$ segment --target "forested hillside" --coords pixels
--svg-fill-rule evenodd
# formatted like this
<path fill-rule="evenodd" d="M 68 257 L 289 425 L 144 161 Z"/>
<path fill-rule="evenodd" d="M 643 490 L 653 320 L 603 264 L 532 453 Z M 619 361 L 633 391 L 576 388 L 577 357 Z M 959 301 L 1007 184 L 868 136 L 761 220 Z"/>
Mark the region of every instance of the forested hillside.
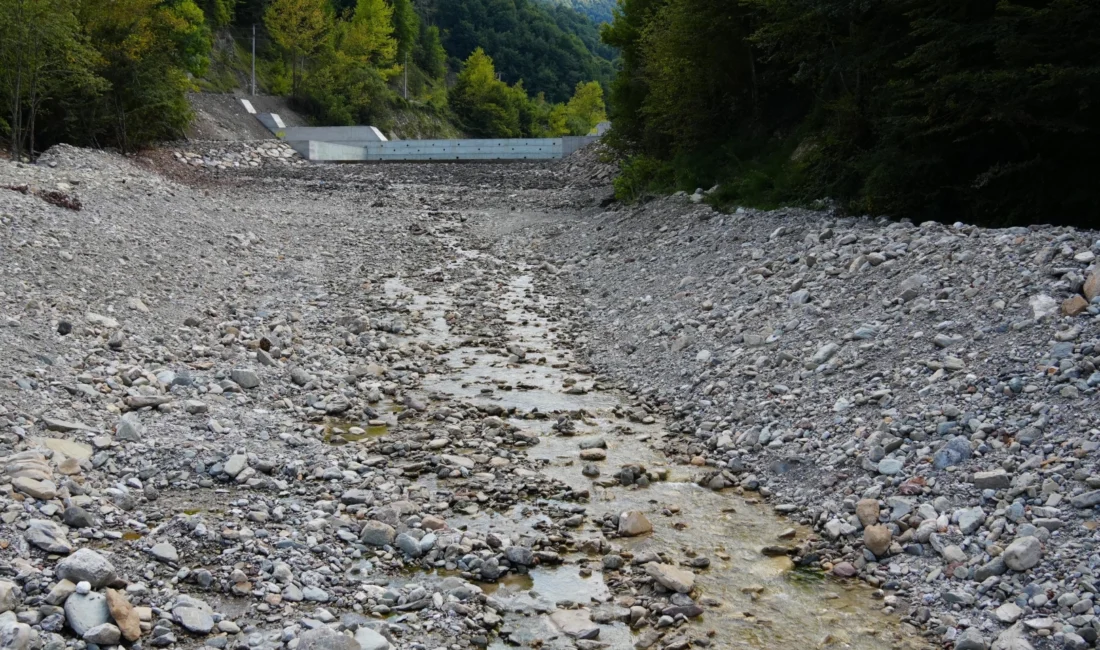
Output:
<path fill-rule="evenodd" d="M 831 0 L 623 0 L 622 15 L 603 31 L 606 42 L 622 49 L 623 70 L 614 83 L 612 98 L 615 139 L 632 156 L 619 190 L 626 197 L 649 188 L 687 188 L 722 182 L 722 201 L 771 205 L 830 198 L 857 212 L 992 223 L 1071 222 L 1096 224 L 1093 213 L 1100 197 L 1095 152 L 1100 136 L 1100 6 L 1088 0 L 905 0 L 898 2 Z"/>
<path fill-rule="evenodd" d="M 0 136 L 14 158 L 40 151 L 57 142 L 129 149 L 181 137 L 191 116 L 185 94 L 192 91 L 235 92 L 250 88 L 252 35 L 255 29 L 257 90 L 290 97 L 295 107 L 320 125 L 373 124 L 387 131 L 401 123 L 405 131 L 428 136 L 462 132 L 479 136 L 551 136 L 588 133 L 604 117 L 603 86 L 611 79 L 614 50 L 600 41 L 594 22 L 571 9 L 534 4 L 525 0 L 338 0 L 0 0 Z"/>
<path fill-rule="evenodd" d="M 550 4 L 572 9 L 587 16 L 598 24 L 606 22 L 611 22 L 614 10 L 617 5 L 617 0 L 543 0 Z"/>
<path fill-rule="evenodd" d="M 569 98 L 578 82 L 594 80 L 604 82 L 611 81 L 614 51 L 601 43 L 595 24 L 574 11 L 558 7 L 548 7 L 534 0 L 434 0 L 433 15 L 443 36 L 443 44 L 453 63 L 464 60 L 479 47 L 493 57 L 504 80 L 513 83 L 522 80 L 528 91 L 545 94 L 550 101 L 563 101 Z"/>

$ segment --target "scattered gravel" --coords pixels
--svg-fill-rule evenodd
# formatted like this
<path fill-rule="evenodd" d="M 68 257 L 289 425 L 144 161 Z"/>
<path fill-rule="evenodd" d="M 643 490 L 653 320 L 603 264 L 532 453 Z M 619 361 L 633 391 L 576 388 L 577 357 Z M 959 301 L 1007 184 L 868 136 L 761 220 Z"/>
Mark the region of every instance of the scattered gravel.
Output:
<path fill-rule="evenodd" d="M 755 638 L 762 648 L 782 645 L 965 648 L 1091 647 L 1097 638 L 1096 450 L 1100 443 L 1097 233 L 1048 228 L 1007 230 L 852 219 L 794 210 L 721 215 L 683 195 L 627 209 L 609 201 L 612 168 L 595 149 L 553 164 L 367 166 L 180 164 L 161 151 L 139 159 L 58 146 L 35 165 L 1 164 L 0 196 L 0 549 L 0 638 L 13 650 L 118 645 L 275 649 L 470 648 L 503 643 L 556 649 L 721 647 L 724 638 Z M 794 581 L 831 574 L 873 587 L 848 591 L 829 579 L 808 590 Z M 79 198 L 80 213 L 43 199 L 42 190 Z"/>

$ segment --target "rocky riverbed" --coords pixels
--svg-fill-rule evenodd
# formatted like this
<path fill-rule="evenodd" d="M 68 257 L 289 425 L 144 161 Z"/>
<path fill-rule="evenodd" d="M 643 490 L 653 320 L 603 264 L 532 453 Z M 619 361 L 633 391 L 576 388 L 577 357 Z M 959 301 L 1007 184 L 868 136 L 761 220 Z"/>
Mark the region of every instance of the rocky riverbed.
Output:
<path fill-rule="evenodd" d="M 848 219 L 798 211 L 720 215 L 682 195 L 631 208 L 608 204 L 610 169 L 591 151 L 558 163 L 514 165 L 256 166 L 178 165 L 169 152 L 138 159 L 61 147 L 34 165 L 0 164 L 0 645 L 17 650 L 128 646 L 310 650 L 493 648 L 975 648 L 1091 647 L 1096 641 L 1095 450 L 1100 441 L 1097 273 L 1098 233 L 1046 228 L 1006 231 Z"/>

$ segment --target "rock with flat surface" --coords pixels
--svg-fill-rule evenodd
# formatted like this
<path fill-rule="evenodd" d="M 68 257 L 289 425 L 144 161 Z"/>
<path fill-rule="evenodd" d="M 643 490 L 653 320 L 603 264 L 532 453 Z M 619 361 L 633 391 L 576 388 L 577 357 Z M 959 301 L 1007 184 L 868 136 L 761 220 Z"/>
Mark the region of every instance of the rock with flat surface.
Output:
<path fill-rule="evenodd" d="M 26 477 L 20 477 L 12 480 L 12 488 L 35 499 L 42 500 L 51 500 L 57 497 L 57 487 L 52 481 L 46 480 L 37 480 Z"/>
<path fill-rule="evenodd" d="M 571 638 L 589 640 L 598 638 L 600 631 L 599 626 L 592 621 L 590 612 L 585 609 L 579 609 L 569 610 L 557 609 L 550 613 L 550 621 L 563 633 Z"/>
<path fill-rule="evenodd" d="M 88 643 L 92 643 L 98 645 L 114 645 L 118 643 L 121 637 L 121 633 L 118 627 L 111 623 L 104 623 L 87 630 L 83 635 L 83 640 Z"/>
<path fill-rule="evenodd" d="M 364 544 L 371 546 L 380 547 L 393 544 L 396 536 L 396 532 L 394 528 L 383 522 L 375 520 L 369 520 L 363 526 L 360 536 L 360 541 Z"/>
<path fill-rule="evenodd" d="M 175 564 L 179 559 L 178 552 L 174 546 L 165 542 L 161 542 L 156 544 L 149 549 L 149 553 L 156 559 L 164 563 Z"/>
<path fill-rule="evenodd" d="M 65 601 L 64 610 L 67 623 L 78 636 L 82 637 L 85 633 L 94 628 L 110 621 L 110 614 L 106 598 L 103 594 L 91 592 L 86 594 L 76 593 L 71 594 Z"/>
<path fill-rule="evenodd" d="M 392 650 L 393 646 L 385 637 L 376 631 L 368 627 L 362 625 L 356 630 L 354 640 L 358 645 L 360 650 Z"/>
<path fill-rule="evenodd" d="M 73 546 L 67 539 L 64 532 L 60 526 L 49 520 L 33 519 L 28 522 L 28 527 L 24 534 L 25 539 L 33 545 L 50 553 L 68 554 L 73 551 Z"/>
<path fill-rule="evenodd" d="M 665 588 L 680 593 L 689 593 L 694 589 L 695 575 L 692 571 L 667 564 L 655 563 L 645 564 L 646 573 Z"/>
<path fill-rule="evenodd" d="M 214 626 L 214 621 L 212 615 L 208 612 L 198 607 L 178 606 L 172 610 L 173 616 L 179 625 L 189 632 L 202 635 L 209 634 Z"/>
<path fill-rule="evenodd" d="M 245 389 L 252 389 L 258 387 L 261 382 L 259 375 L 254 371 L 250 369 L 240 368 L 236 368 L 231 371 L 230 376 L 231 380 Z"/>

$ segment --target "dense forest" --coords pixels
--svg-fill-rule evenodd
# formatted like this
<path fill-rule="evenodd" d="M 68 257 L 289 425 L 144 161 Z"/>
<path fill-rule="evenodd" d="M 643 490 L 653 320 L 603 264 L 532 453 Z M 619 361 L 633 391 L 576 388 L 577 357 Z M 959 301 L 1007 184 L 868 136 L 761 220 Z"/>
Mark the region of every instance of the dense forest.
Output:
<path fill-rule="evenodd" d="M 617 5 L 617 0 L 543 0 L 549 3 L 558 6 L 572 9 L 583 14 L 598 24 L 612 22 L 614 11 Z"/>
<path fill-rule="evenodd" d="M 726 203 L 776 205 L 829 199 L 854 212 L 1001 224 L 1056 222 L 1097 225 L 1094 211 L 1100 198 L 1095 152 L 1100 137 L 1100 4 L 1089 0 L 622 0 L 613 23 L 603 30 L 604 41 L 622 50 L 622 70 L 611 91 L 614 140 L 629 157 L 617 191 L 626 199 L 651 190 L 722 186 L 715 199 Z"/>
<path fill-rule="evenodd" d="M 587 133 L 605 118 L 603 88 L 611 80 L 613 49 L 601 42 L 594 22 L 571 9 L 513 0 L 293 0 L 0 0 L 0 136 L 16 159 L 39 152 L 57 142 L 131 149 L 181 137 L 191 116 L 185 93 L 196 90 L 231 92 L 246 88 L 251 64 L 250 41 L 255 28 L 257 48 L 256 65 L 259 91 L 291 97 L 294 106 L 320 125 L 373 124 L 387 131 L 397 117 L 422 117 L 475 136 L 552 136 Z"/>

